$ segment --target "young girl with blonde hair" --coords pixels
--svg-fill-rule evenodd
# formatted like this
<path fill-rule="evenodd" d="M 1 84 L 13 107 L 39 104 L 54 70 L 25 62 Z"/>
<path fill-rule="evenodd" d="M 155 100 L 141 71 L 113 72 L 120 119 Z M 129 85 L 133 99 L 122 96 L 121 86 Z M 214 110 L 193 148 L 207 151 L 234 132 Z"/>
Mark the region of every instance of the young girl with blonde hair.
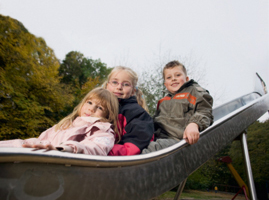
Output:
<path fill-rule="evenodd" d="M 105 88 L 114 94 L 119 100 L 119 113 L 118 117 L 119 121 L 119 126 L 121 138 L 119 143 L 114 145 L 112 149 L 109 153 L 109 155 L 133 155 L 140 154 L 143 149 L 148 145 L 153 136 L 154 129 L 153 120 L 150 116 L 147 111 L 148 110 L 142 91 L 137 87 L 138 77 L 136 73 L 131 69 L 127 67 L 119 66 L 114 68 L 108 76 L 108 80 L 103 84 Z"/>
<path fill-rule="evenodd" d="M 66 152 L 87 154 L 94 155 L 107 155 L 112 148 L 115 142 L 115 138 L 121 139 L 119 133 L 117 126 L 118 118 L 118 99 L 111 93 L 105 89 L 100 87 L 94 89 L 87 94 L 79 104 L 79 105 L 75 107 L 72 113 L 63 119 L 57 124 L 45 131 L 37 138 L 32 138 L 24 140 L 19 139 L 3 141 L 0 142 L 0 147 L 21 147 L 52 150 L 57 150 Z"/>

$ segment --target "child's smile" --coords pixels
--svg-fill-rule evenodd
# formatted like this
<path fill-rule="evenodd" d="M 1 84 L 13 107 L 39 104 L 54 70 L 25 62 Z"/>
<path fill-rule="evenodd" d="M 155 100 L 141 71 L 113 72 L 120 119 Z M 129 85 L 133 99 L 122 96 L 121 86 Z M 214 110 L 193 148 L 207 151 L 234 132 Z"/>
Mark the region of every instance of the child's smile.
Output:
<path fill-rule="evenodd" d="M 179 84 L 177 81 L 176 83 L 172 83 L 171 87 L 172 86 L 173 87 L 177 87 Z"/>

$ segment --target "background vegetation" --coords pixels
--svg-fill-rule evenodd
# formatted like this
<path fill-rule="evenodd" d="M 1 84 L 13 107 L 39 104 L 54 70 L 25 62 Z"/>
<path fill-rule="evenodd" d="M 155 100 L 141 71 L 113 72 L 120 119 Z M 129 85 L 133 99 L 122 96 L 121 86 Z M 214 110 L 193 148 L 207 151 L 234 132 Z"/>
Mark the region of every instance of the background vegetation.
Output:
<path fill-rule="evenodd" d="M 0 140 L 22 138 L 37 137 L 43 131 L 56 123 L 62 118 L 71 112 L 74 107 L 86 93 L 95 87 L 101 85 L 111 69 L 99 59 L 86 58 L 82 53 L 74 51 L 69 52 L 63 61 L 59 61 L 56 57 L 52 49 L 46 45 L 44 39 L 38 38 L 32 34 L 18 21 L 9 17 L 0 15 Z M 188 178 L 186 185 L 186 189 L 196 189 L 203 190 L 212 189 L 216 184 L 220 190 L 231 191 L 238 190 L 237 184 L 225 164 L 218 161 L 218 157 L 229 156 L 233 159 L 233 165 L 245 182 L 247 182 L 244 167 L 244 163 L 242 158 L 241 147 L 239 141 L 234 141 L 231 145 L 227 147 L 217 155 L 206 163 Z M 266 184 L 269 180 L 269 156 L 268 152 L 269 146 L 268 136 L 269 130 L 269 120 L 263 123 L 255 122 L 248 130 L 248 143 L 254 178 L 257 190 L 265 191 Z M 139 87 L 143 90 L 150 110 L 150 114 L 153 115 L 156 108 L 156 102 L 163 96 L 162 67 L 165 63 L 161 62 L 156 64 L 155 73 L 151 73 L 147 72 L 143 73 L 142 80 Z M 187 64 L 189 72 L 200 83 L 202 80 L 203 74 L 201 69 L 195 69 L 196 63 L 191 63 L 187 59 Z"/>
<path fill-rule="evenodd" d="M 61 62 L 57 59 L 52 49 L 46 45 L 44 39 L 36 37 L 32 34 L 18 21 L 14 19 L 0 15 L 0 139 L 28 138 L 38 136 L 41 132 L 55 124 L 63 117 L 67 115 L 85 94 L 93 88 L 100 84 L 110 71 L 111 69 L 107 68 L 105 63 L 103 63 L 98 59 L 96 60 L 85 58 L 82 53 L 72 51 L 67 54 L 65 59 Z"/>

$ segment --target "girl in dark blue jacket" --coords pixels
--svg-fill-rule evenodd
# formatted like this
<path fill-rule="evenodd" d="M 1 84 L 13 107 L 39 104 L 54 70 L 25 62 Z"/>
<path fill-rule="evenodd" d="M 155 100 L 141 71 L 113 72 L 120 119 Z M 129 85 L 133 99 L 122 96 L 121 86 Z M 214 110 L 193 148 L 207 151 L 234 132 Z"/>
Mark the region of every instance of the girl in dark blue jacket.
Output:
<path fill-rule="evenodd" d="M 108 81 L 104 82 L 104 87 L 118 97 L 119 101 L 119 129 L 121 137 L 119 143 L 114 145 L 114 146 L 108 155 L 113 155 L 117 156 L 124 155 L 133 155 L 140 154 L 143 149 L 147 147 L 149 143 L 153 136 L 154 130 L 153 120 L 148 113 L 146 104 L 142 91 L 137 88 L 137 84 L 138 78 L 137 74 L 131 69 L 126 67 L 119 66 L 114 68 L 111 72 L 108 77 Z"/>

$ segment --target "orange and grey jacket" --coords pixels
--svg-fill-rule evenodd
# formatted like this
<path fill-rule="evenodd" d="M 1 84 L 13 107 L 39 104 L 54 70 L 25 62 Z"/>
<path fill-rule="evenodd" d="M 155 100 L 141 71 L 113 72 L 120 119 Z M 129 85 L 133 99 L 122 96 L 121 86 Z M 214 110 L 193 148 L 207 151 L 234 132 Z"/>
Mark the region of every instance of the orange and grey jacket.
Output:
<path fill-rule="evenodd" d="M 213 103 L 213 99 L 207 90 L 206 90 L 199 85 L 194 80 L 190 80 L 181 86 L 181 88 L 174 94 L 170 93 L 159 101 L 157 107 L 156 113 L 154 117 L 154 122 L 156 133 L 156 138 L 167 138 L 182 139 L 184 131 L 187 125 L 192 122 L 197 124 L 199 127 L 199 131 L 202 131 L 208 127 L 213 123 L 212 107 Z"/>

